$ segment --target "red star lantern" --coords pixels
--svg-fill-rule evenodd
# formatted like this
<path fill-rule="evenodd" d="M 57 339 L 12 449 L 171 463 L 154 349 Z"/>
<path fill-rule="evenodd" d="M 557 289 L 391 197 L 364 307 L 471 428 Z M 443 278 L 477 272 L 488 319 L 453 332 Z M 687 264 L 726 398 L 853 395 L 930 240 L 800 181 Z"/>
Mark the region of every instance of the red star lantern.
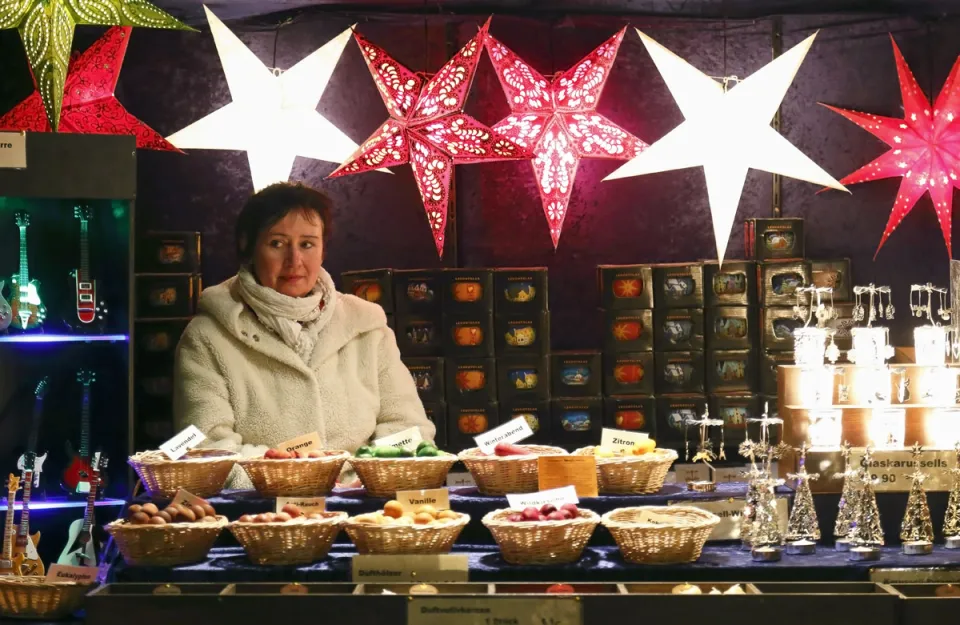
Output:
<path fill-rule="evenodd" d="M 487 28 L 486 24 L 473 38 L 427 82 L 392 58 L 383 49 L 354 33 L 375 83 L 391 117 L 347 159 L 330 177 L 360 173 L 410 163 L 417 183 L 438 253 L 442 258 L 453 165 L 533 158 L 528 150 L 464 113 L 463 109 L 482 49 Z"/>
<path fill-rule="evenodd" d="M 900 84 L 905 116 L 902 120 L 847 110 L 825 105 L 887 143 L 892 149 L 872 162 L 842 179 L 840 184 L 857 183 L 893 177 L 903 177 L 900 188 L 876 254 L 922 196 L 929 191 L 950 257 L 952 258 L 951 224 L 953 189 L 960 186 L 960 121 L 960 57 L 955 64 L 932 108 L 891 36 Z"/>
<path fill-rule="evenodd" d="M 131 27 L 113 27 L 85 51 L 71 60 L 65 86 L 59 131 L 68 133 L 134 135 L 138 148 L 168 151 L 180 151 L 152 129 L 128 112 L 115 97 L 114 93 L 132 29 Z M 36 91 L 0 119 L 0 130 L 52 132 L 39 91 Z"/>
<path fill-rule="evenodd" d="M 595 158 L 626 160 L 633 158 L 648 145 L 595 111 L 626 29 L 622 29 L 571 68 L 548 80 L 495 38 L 487 36 L 486 46 L 513 113 L 495 125 L 493 129 L 521 145 L 531 147 L 535 155 L 532 164 L 554 247 L 558 245 L 580 159 Z"/>

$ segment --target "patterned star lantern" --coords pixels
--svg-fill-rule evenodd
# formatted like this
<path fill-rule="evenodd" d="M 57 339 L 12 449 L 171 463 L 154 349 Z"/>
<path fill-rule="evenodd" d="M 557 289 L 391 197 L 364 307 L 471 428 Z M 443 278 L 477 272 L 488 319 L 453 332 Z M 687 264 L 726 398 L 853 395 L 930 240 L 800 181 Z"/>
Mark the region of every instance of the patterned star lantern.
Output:
<path fill-rule="evenodd" d="M 65 87 L 59 131 L 68 133 L 134 135 L 139 148 L 167 151 L 180 151 L 155 131 L 128 112 L 115 97 L 114 93 L 132 29 L 131 27 L 113 27 L 84 52 L 71 59 Z M 52 132 L 39 90 L 29 96 L 0 119 L 0 130 L 23 130 L 35 132 Z"/>
<path fill-rule="evenodd" d="M 841 184 L 851 184 L 893 177 L 902 177 L 900 188 L 875 256 L 888 238 L 926 192 L 930 194 L 946 245 L 948 254 L 952 259 L 951 227 L 953 194 L 954 188 L 960 188 L 960 119 L 960 57 L 955 63 L 932 108 L 895 43 L 891 36 L 901 90 L 905 118 L 898 119 L 847 110 L 825 105 L 885 142 L 891 149 L 870 163 L 842 179 Z"/>
<path fill-rule="evenodd" d="M 568 70 L 548 80 L 498 40 L 488 35 L 486 47 L 509 103 L 512 113 L 492 127 L 522 146 L 531 146 L 535 155 L 532 165 L 554 248 L 558 245 L 579 163 L 582 158 L 599 158 L 625 160 L 633 158 L 648 145 L 595 111 L 625 33 L 625 27 Z"/>
<path fill-rule="evenodd" d="M 397 62 L 383 50 L 360 35 L 355 36 L 390 116 L 330 177 L 349 175 L 410 163 L 417 183 L 438 253 L 442 258 L 453 165 L 533 158 L 529 150 L 462 112 L 482 49 L 487 27 L 485 26 L 425 84 L 421 77 Z"/>
<path fill-rule="evenodd" d="M 0 29 L 18 28 L 28 58 L 29 64 L 51 126 L 56 131 L 59 127 L 65 82 L 67 77 L 75 25 L 130 26 L 187 30 L 194 30 L 145 0 L 0 0 Z"/>

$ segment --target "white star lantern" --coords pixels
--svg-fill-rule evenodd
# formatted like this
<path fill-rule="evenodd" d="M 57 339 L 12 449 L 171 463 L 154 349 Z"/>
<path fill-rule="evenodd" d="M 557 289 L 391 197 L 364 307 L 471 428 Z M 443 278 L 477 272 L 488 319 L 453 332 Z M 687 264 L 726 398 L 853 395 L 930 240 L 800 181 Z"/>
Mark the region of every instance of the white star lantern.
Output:
<path fill-rule="evenodd" d="M 684 116 L 685 121 L 640 154 L 607 176 L 606 180 L 702 166 L 705 174 L 718 257 L 722 264 L 748 169 L 753 168 L 845 191 L 843 186 L 771 127 L 770 124 L 816 35 L 810 36 L 729 90 L 641 32 L 637 31 Z"/>
<path fill-rule="evenodd" d="M 171 143 L 181 149 L 211 149 L 247 151 L 255 192 L 275 182 L 288 181 L 296 156 L 332 162 L 340 164 L 359 146 L 316 110 L 331 75 L 352 33 L 351 29 L 346 30 L 278 77 L 260 61 L 254 53 L 205 6 L 205 10 L 232 97 L 232 102 L 169 137 Z"/>

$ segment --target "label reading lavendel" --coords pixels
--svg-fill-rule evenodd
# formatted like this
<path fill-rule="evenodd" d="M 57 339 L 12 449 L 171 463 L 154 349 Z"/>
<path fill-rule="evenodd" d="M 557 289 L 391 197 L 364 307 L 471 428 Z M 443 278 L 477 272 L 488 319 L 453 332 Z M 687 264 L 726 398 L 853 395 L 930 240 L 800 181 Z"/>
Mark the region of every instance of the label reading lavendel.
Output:
<path fill-rule="evenodd" d="M 575 504 L 579 504 L 579 500 L 576 493 L 575 487 L 571 486 L 525 494 L 507 494 L 506 497 L 510 508 L 519 509 L 530 507 L 540 508 L 545 504 L 551 504 L 558 507 L 568 503 Z"/>
<path fill-rule="evenodd" d="M 506 423 L 474 437 L 477 445 L 483 453 L 488 454 L 493 453 L 495 448 L 498 443 L 516 443 L 532 436 L 533 432 L 527 420 L 523 416 L 517 417 Z"/>
<path fill-rule="evenodd" d="M 177 460 L 186 454 L 189 450 L 194 448 L 207 438 L 195 425 L 190 425 L 172 438 L 161 445 L 159 449 L 167 455 L 172 460 Z"/>
<path fill-rule="evenodd" d="M 325 497 L 278 497 L 276 500 L 276 507 L 275 512 L 280 513 L 285 505 L 293 505 L 297 507 L 305 514 L 325 511 Z"/>
<path fill-rule="evenodd" d="M 274 448 L 289 452 L 293 451 L 302 452 L 307 452 L 315 450 L 322 450 L 319 433 L 315 431 L 281 443 Z"/>
<path fill-rule="evenodd" d="M 99 567 L 80 567 L 57 564 L 53 564 L 48 571 L 45 577 L 45 582 L 74 582 L 80 584 L 92 584 L 97 581 L 99 573 Z"/>
<path fill-rule="evenodd" d="M 613 450 L 627 449 L 631 449 L 639 442 L 649 439 L 649 434 L 642 432 L 627 431 L 617 429 L 603 428 L 601 438 L 601 447 Z"/>
<path fill-rule="evenodd" d="M 431 505 L 437 510 L 450 510 L 449 493 L 446 488 L 435 489 L 397 491 L 395 499 L 399 502 L 405 511 L 410 512 L 414 512 L 420 507 L 426 505 Z"/>
<path fill-rule="evenodd" d="M 420 442 L 423 440 L 419 428 L 413 427 L 406 430 L 373 441 L 375 446 L 390 446 L 400 448 L 411 452 L 415 451 Z"/>

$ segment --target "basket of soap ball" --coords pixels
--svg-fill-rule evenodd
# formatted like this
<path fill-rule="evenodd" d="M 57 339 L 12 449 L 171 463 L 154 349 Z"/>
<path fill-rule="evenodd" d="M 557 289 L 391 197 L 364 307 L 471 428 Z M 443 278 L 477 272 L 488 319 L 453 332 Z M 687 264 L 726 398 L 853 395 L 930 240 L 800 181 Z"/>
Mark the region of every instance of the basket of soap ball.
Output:
<path fill-rule="evenodd" d="M 558 509 L 549 503 L 539 508 L 531 507 L 523 509 L 504 509 L 492 511 L 483 517 L 482 524 L 489 529 L 500 549 L 503 559 L 510 564 L 554 564 L 576 562 L 581 556 L 582 552 L 600 521 L 600 517 L 594 512 L 579 508 L 573 504 L 565 504 Z"/>
<path fill-rule="evenodd" d="M 284 496 L 319 496 L 328 494 L 333 488 L 344 464 L 349 457 L 349 452 L 340 450 L 330 450 L 292 451 L 268 449 L 262 458 L 244 458 L 236 462 L 246 472 L 258 493 L 264 497 L 272 498 Z"/>
<path fill-rule="evenodd" d="M 161 510 L 155 503 L 135 504 L 129 507 L 124 518 L 110 523 L 104 528 L 115 540 L 126 563 L 135 566 L 172 566 L 203 561 L 227 522 L 225 517 L 217 515 L 213 507 L 204 500 L 197 504 L 191 505 L 172 504 Z"/>
<path fill-rule="evenodd" d="M 355 516 L 346 521 L 344 529 L 361 554 L 436 554 L 449 552 L 463 529 L 471 521 L 468 515 L 450 510 L 437 510 L 433 505 L 423 505 L 406 511 L 400 502 L 393 500 L 386 503 L 383 510 Z"/>
<path fill-rule="evenodd" d="M 397 491 L 442 488 L 445 484 L 447 475 L 450 469 L 457 461 L 457 456 L 440 450 L 432 442 L 422 441 L 414 451 L 388 446 L 361 446 L 349 461 L 370 497 L 393 497 Z"/>
<path fill-rule="evenodd" d="M 658 492 L 662 489 L 666 476 L 671 466 L 678 458 L 677 452 L 671 449 L 657 448 L 654 439 L 646 439 L 629 448 L 613 449 L 596 446 L 584 447 L 573 452 L 574 455 L 593 455 L 596 460 L 599 492 L 605 494 L 650 494 Z"/>
<path fill-rule="evenodd" d="M 567 451 L 558 447 L 539 445 L 516 445 L 499 443 L 491 454 L 484 453 L 480 448 L 471 448 L 460 452 L 459 457 L 473 477 L 481 494 L 494 495 L 518 494 L 535 492 L 539 489 L 538 476 L 538 456 L 567 455 Z"/>
<path fill-rule="evenodd" d="M 79 609 L 92 584 L 83 584 L 71 581 L 59 582 L 49 582 L 42 576 L 1 576 L 0 581 L 0 616 L 7 618 L 56 620 L 69 616 Z"/>
<path fill-rule="evenodd" d="M 644 506 L 615 509 L 603 515 L 600 521 L 612 534 L 626 562 L 641 564 L 672 564 L 696 561 L 700 556 L 703 547 L 714 528 L 720 521 L 719 516 L 692 506 Z"/>
<path fill-rule="evenodd" d="M 306 514 L 293 504 L 286 504 L 279 513 L 267 513 L 252 515 L 244 515 L 228 526 L 230 530 L 244 549 L 249 559 L 259 565 L 295 565 L 308 564 L 326 557 L 347 516 L 346 512 L 315 512 Z"/>
<path fill-rule="evenodd" d="M 210 497 L 219 493 L 223 488 L 240 454 L 224 450 L 214 449 L 194 449 L 189 451 L 180 459 L 172 460 L 161 451 L 140 452 L 128 458 L 128 463 L 136 472 L 148 494 L 155 500 L 171 499 L 182 488 L 199 497 Z"/>

